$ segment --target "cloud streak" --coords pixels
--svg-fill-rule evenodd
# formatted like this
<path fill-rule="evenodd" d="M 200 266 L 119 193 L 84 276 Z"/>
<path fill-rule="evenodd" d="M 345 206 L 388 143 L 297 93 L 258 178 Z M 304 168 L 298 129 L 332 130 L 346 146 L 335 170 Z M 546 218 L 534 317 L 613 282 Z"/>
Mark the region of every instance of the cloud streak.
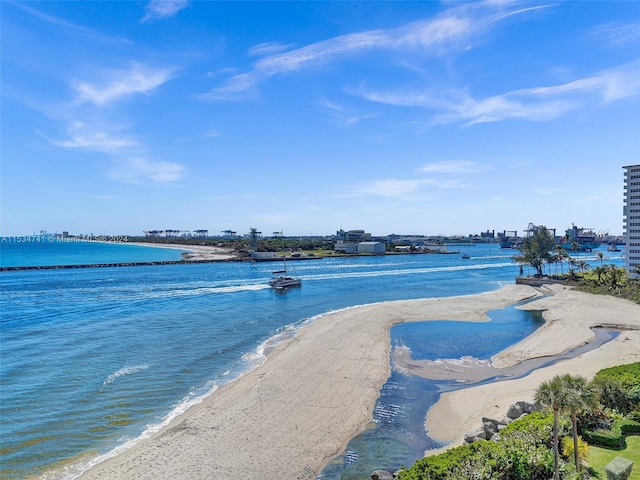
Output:
<path fill-rule="evenodd" d="M 286 52 L 269 55 L 255 62 L 251 71 L 230 77 L 224 84 L 199 97 L 208 100 L 234 100 L 254 97 L 258 83 L 276 75 L 285 75 L 368 53 L 417 51 L 424 56 L 438 55 L 453 50 L 463 50 L 468 48 L 472 39 L 498 22 L 510 16 L 521 14 L 547 7 L 541 6 L 532 8 L 516 9 L 511 2 L 494 2 L 488 1 L 454 7 L 431 19 L 413 22 L 396 28 L 372 30 L 335 37 Z M 262 53 L 269 53 L 269 48 L 280 44 L 264 44 L 253 48 Z M 251 49 L 250 54 L 255 54 L 256 50 Z"/>
<path fill-rule="evenodd" d="M 608 44 L 613 47 L 623 47 L 627 45 L 640 43 L 640 22 L 624 24 L 606 24 L 590 30 L 590 34 L 600 41 L 604 40 Z"/>
<path fill-rule="evenodd" d="M 175 162 L 161 161 L 155 161 L 142 157 L 134 157 L 132 158 L 119 158 L 110 172 L 109 176 L 115 180 L 127 183 L 138 184 L 145 183 L 149 181 L 161 184 L 166 184 L 176 182 L 182 178 L 185 170 L 183 166 Z"/>
<path fill-rule="evenodd" d="M 106 72 L 102 75 L 110 79 L 104 84 L 99 85 L 89 82 L 76 80 L 72 82 L 72 86 L 76 93 L 79 103 L 87 102 L 97 105 L 104 105 L 122 98 L 135 94 L 148 94 L 152 91 L 172 78 L 173 72 L 171 69 L 155 69 L 133 62 L 130 68 L 126 70 L 114 70 Z"/>
<path fill-rule="evenodd" d="M 187 7 L 189 4 L 189 0 L 151 0 L 145 8 L 146 13 L 141 22 L 142 23 L 173 17 L 181 10 Z"/>
<path fill-rule="evenodd" d="M 420 91 L 410 91 L 406 89 L 390 91 L 375 91 L 362 88 L 352 94 L 370 101 L 396 106 L 408 106 L 419 107 L 438 112 L 433 119 L 433 124 L 441 124 L 455 122 L 463 122 L 468 125 L 514 119 L 537 121 L 553 119 L 578 108 L 593 104 L 600 105 L 635 96 L 640 93 L 640 60 L 594 74 L 594 75 L 558 85 L 515 90 L 498 95 L 477 99 L 466 91 L 453 89 L 442 91 L 431 89 Z"/>

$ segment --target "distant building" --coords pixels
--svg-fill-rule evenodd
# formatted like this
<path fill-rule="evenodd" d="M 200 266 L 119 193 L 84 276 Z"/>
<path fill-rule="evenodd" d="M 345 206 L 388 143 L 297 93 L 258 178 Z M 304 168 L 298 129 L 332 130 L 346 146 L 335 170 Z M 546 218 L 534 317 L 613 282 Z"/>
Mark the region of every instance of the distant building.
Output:
<path fill-rule="evenodd" d="M 369 241 L 371 240 L 371 234 L 367 233 L 363 230 L 354 230 L 344 231 L 342 229 L 336 232 L 336 237 L 337 241 L 334 245 L 334 251 L 339 253 L 352 254 L 360 253 L 358 245 L 360 242 Z"/>
<path fill-rule="evenodd" d="M 491 231 L 487 230 L 486 232 L 482 232 L 480 233 L 480 237 L 483 238 L 494 239 L 495 237 L 495 230 Z"/>
<path fill-rule="evenodd" d="M 357 242 L 370 241 L 371 239 L 371 234 L 367 233 L 363 230 L 352 230 L 346 231 L 342 230 L 337 231 L 336 234 L 337 239 L 346 242 L 354 242 L 359 243 Z"/>
<path fill-rule="evenodd" d="M 625 174 L 624 193 L 623 220 L 623 233 L 625 237 L 626 268 L 629 272 L 633 272 L 640 264 L 640 165 L 624 166 L 626 170 Z"/>
<path fill-rule="evenodd" d="M 380 254 L 386 254 L 386 247 L 385 243 L 381 242 L 375 242 L 372 241 L 368 242 L 359 242 L 357 245 L 357 253 Z"/>
<path fill-rule="evenodd" d="M 357 248 L 357 243 L 351 242 L 346 242 L 342 240 L 338 240 L 334 245 L 334 251 L 338 253 L 349 254 L 356 254 L 358 249 Z"/>

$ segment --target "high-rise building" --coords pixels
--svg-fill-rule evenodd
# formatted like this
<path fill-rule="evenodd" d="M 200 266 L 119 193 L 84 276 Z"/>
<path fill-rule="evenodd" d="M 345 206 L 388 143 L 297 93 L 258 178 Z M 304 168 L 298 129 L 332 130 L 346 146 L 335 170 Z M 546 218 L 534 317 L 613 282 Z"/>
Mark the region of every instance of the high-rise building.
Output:
<path fill-rule="evenodd" d="M 634 272 L 640 265 L 640 165 L 623 166 L 626 170 L 625 175 L 624 194 L 623 219 L 623 226 L 625 239 L 626 267 L 629 272 Z"/>

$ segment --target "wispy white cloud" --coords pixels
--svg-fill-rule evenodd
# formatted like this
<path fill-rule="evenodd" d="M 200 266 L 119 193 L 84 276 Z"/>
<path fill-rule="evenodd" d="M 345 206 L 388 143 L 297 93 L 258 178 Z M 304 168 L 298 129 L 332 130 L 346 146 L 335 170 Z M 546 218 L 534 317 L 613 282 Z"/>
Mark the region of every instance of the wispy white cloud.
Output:
<path fill-rule="evenodd" d="M 46 22 L 69 29 L 93 35 L 97 33 L 96 32 L 80 25 L 78 25 L 67 20 L 44 13 L 28 6 L 23 2 L 14 2 L 13 5 Z"/>
<path fill-rule="evenodd" d="M 339 104 L 325 99 L 318 102 L 318 105 L 327 109 L 330 113 L 337 121 L 337 122 L 343 126 L 349 127 L 364 121 L 379 117 L 377 113 L 371 113 L 355 114 L 350 111 L 350 109 Z"/>
<path fill-rule="evenodd" d="M 110 177 L 115 180 L 130 183 L 136 184 L 152 182 L 164 184 L 176 182 L 183 177 L 185 170 L 184 166 L 174 162 L 162 161 L 155 161 L 142 157 L 135 157 L 133 158 L 119 158 L 110 172 Z"/>
<path fill-rule="evenodd" d="M 271 76 L 287 74 L 372 52 L 403 52 L 407 51 L 420 52 L 422 56 L 438 55 L 453 49 L 462 50 L 468 49 L 472 38 L 507 17 L 546 7 L 540 6 L 532 8 L 518 9 L 514 7 L 515 3 L 488 1 L 458 5 L 444 12 L 435 18 L 413 22 L 396 28 L 372 30 L 335 37 L 286 52 L 269 55 L 255 62 L 251 71 L 230 78 L 222 85 L 201 96 L 204 99 L 214 100 L 247 98 L 240 93 L 254 90 L 258 83 Z"/>
<path fill-rule="evenodd" d="M 218 129 L 209 129 L 205 134 L 206 137 L 212 138 L 216 138 L 222 136 L 222 131 Z"/>
<path fill-rule="evenodd" d="M 142 18 L 141 23 L 168 18 L 174 16 L 181 10 L 187 7 L 189 4 L 189 0 L 152 0 L 146 5 L 145 9 L 146 15 Z"/>
<path fill-rule="evenodd" d="M 237 100 L 257 97 L 257 92 L 255 88 L 258 79 L 253 75 L 249 74 L 241 74 L 230 78 L 226 81 L 224 85 L 205 94 L 197 95 L 197 98 L 205 100 Z"/>
<path fill-rule="evenodd" d="M 356 124 L 361 122 L 365 120 L 375 119 L 378 115 L 374 113 L 366 113 L 368 114 L 357 115 L 351 116 L 346 119 L 345 124 L 347 126 L 355 125 Z"/>
<path fill-rule="evenodd" d="M 98 85 L 88 82 L 75 80 L 72 85 L 78 96 L 78 102 L 87 102 L 99 105 L 103 105 L 121 98 L 134 94 L 147 94 L 173 77 L 173 71 L 170 69 L 155 69 L 133 62 L 130 68 L 126 70 L 115 70 L 104 72 L 101 76 L 106 77 L 108 80 L 102 85 Z"/>
<path fill-rule="evenodd" d="M 438 112 L 431 123 L 437 124 L 463 121 L 468 125 L 479 123 L 493 122 L 511 119 L 519 119 L 533 121 L 541 121 L 556 118 L 572 110 L 590 105 L 606 104 L 620 99 L 638 96 L 640 92 L 640 60 L 573 81 L 558 85 L 515 90 L 503 94 L 480 99 L 473 98 L 466 90 L 456 90 L 436 91 L 432 89 L 417 92 L 408 90 L 380 91 L 369 90 L 362 88 L 352 93 L 370 101 L 392 105 L 421 107 Z"/>
<path fill-rule="evenodd" d="M 94 129 L 83 122 L 77 121 L 70 124 L 67 128 L 67 138 L 63 139 L 47 139 L 54 145 L 61 148 L 99 152 L 112 154 L 116 154 L 126 148 L 130 148 L 136 146 L 137 142 L 133 138 L 106 131 L 103 129 Z"/>
<path fill-rule="evenodd" d="M 355 187 L 348 195 L 355 196 L 369 195 L 387 197 L 404 197 L 419 192 L 425 185 L 434 185 L 436 182 L 430 179 L 402 179 L 391 178 L 387 179 L 375 180 L 367 183 L 363 183 Z"/>
<path fill-rule="evenodd" d="M 287 45 L 274 42 L 267 42 L 251 47 L 247 53 L 251 56 L 264 56 L 278 54 L 291 48 L 291 44 Z"/>
<path fill-rule="evenodd" d="M 410 200 L 423 199 L 427 195 L 432 194 L 437 191 L 457 189 L 466 189 L 471 188 L 469 184 L 457 178 L 451 178 L 439 179 L 422 177 L 424 178 L 413 178 L 409 179 L 395 178 L 379 179 L 361 183 L 345 189 L 347 193 L 343 193 L 339 196 L 346 197 L 358 197 L 367 196 L 391 198 L 397 200 Z"/>
<path fill-rule="evenodd" d="M 52 145 L 65 149 L 104 153 L 113 164 L 108 176 L 114 180 L 130 183 L 171 183 L 180 180 L 183 176 L 185 170 L 184 166 L 174 162 L 151 160 L 143 153 L 146 149 L 135 138 L 123 135 L 112 127 L 112 131 L 109 131 L 108 127 L 96 128 L 83 122 L 75 121 L 67 129 L 67 138 L 61 139 L 48 139 Z M 131 152 L 136 152 L 137 156 L 131 157 Z"/>
<path fill-rule="evenodd" d="M 609 45 L 615 47 L 622 47 L 640 43 L 640 22 L 634 22 L 636 23 L 620 24 L 609 24 L 601 25 L 595 28 L 591 29 L 589 33 L 600 42 L 604 42 Z"/>
<path fill-rule="evenodd" d="M 455 160 L 451 161 L 441 161 L 428 163 L 416 170 L 420 173 L 429 173 L 452 174 L 456 175 L 477 173 L 488 169 L 488 167 L 473 161 L 461 160 Z"/>

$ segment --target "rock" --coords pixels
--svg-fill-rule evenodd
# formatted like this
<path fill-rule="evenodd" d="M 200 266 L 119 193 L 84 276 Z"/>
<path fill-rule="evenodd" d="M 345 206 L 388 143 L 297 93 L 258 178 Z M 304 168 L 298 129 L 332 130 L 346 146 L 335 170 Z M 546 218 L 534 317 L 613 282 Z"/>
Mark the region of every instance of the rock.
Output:
<path fill-rule="evenodd" d="M 496 420 L 485 417 L 482 418 L 484 433 L 485 431 L 485 438 L 488 440 L 492 438 L 492 436 L 498 432 L 498 428 L 499 422 Z"/>
<path fill-rule="evenodd" d="M 520 401 L 515 403 L 522 409 L 523 413 L 528 413 L 526 414 L 532 413 L 539 410 L 539 407 L 538 407 L 534 404 L 524 401 Z"/>
<path fill-rule="evenodd" d="M 495 442 L 499 442 L 501 439 L 500 435 L 501 434 L 497 433 L 492 436 L 491 440 Z"/>
<path fill-rule="evenodd" d="M 516 419 L 520 417 L 522 415 L 523 411 L 522 405 L 519 405 L 524 402 L 518 402 L 516 403 L 511 405 L 508 410 L 506 416 L 512 419 Z"/>
<path fill-rule="evenodd" d="M 385 470 L 377 470 L 373 472 L 372 472 L 371 476 L 372 480 L 393 480 L 394 476 L 389 472 Z"/>
<path fill-rule="evenodd" d="M 514 419 L 507 416 L 506 416 L 501 419 L 501 423 L 505 426 L 514 421 Z"/>
<path fill-rule="evenodd" d="M 486 440 L 486 434 L 484 428 L 478 428 L 476 429 L 471 431 L 464 435 L 464 441 L 467 443 L 471 443 L 477 440 Z"/>

